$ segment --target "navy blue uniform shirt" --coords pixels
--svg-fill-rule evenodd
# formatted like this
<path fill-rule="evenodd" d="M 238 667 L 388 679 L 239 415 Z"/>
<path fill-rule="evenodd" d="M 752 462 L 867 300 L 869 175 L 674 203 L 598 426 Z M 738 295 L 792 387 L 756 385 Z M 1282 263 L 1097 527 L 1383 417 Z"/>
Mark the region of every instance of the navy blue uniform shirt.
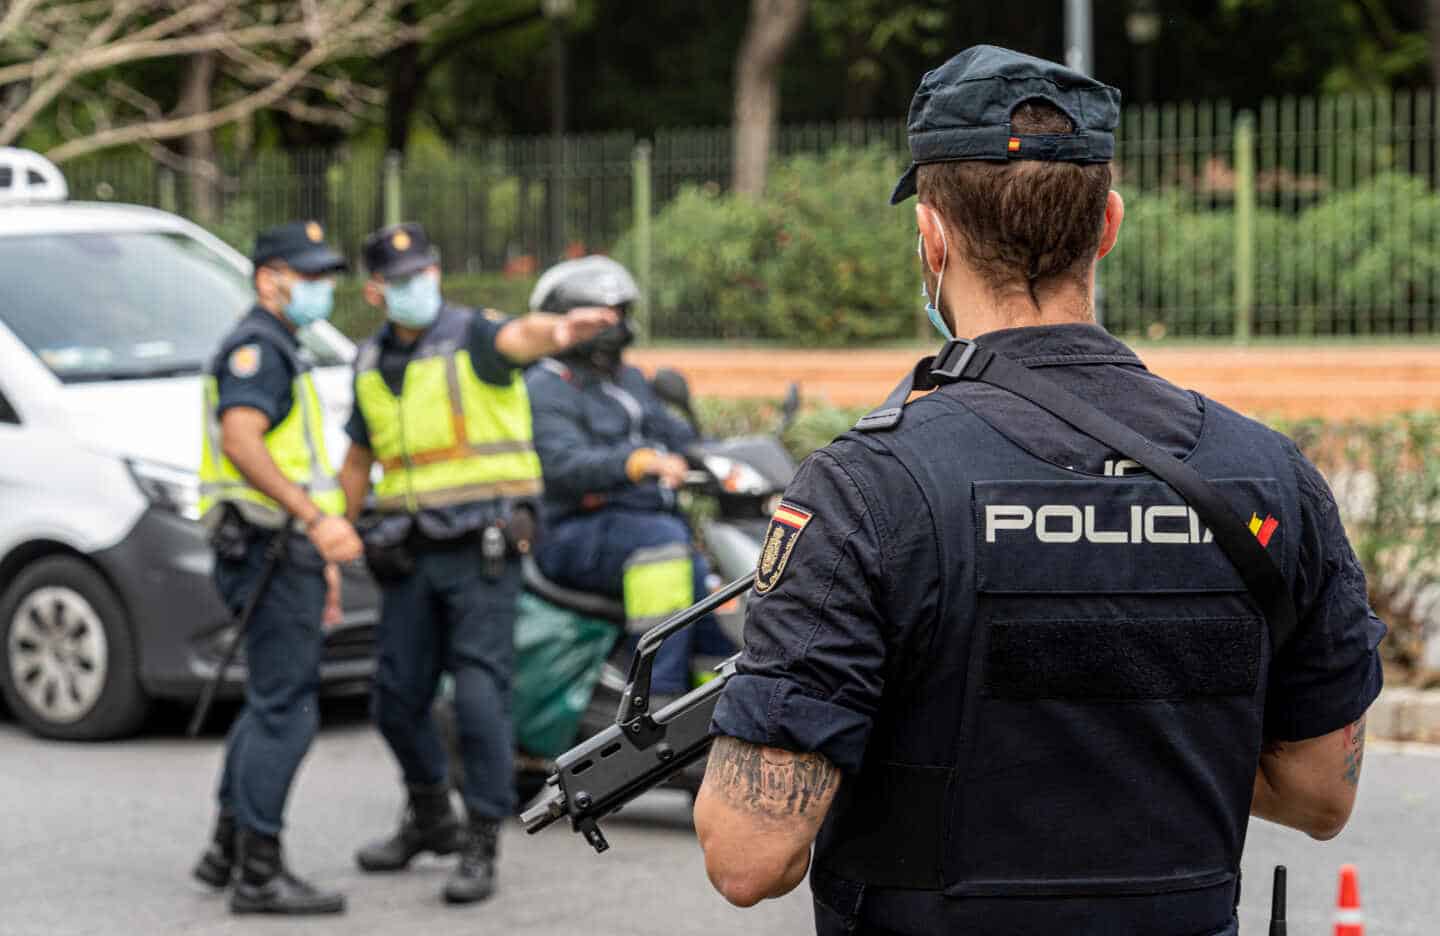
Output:
<path fill-rule="evenodd" d="M 612 377 L 591 367 L 547 359 L 527 371 L 526 380 L 532 406 L 535 443 L 544 471 L 546 518 L 553 521 L 585 510 L 612 507 L 643 511 L 673 510 L 674 494 L 650 477 L 634 483 L 626 474 L 626 461 L 640 447 L 679 453 L 698 439 L 690 425 L 669 412 L 638 368 L 623 365 Z"/>
<path fill-rule="evenodd" d="M 511 319 L 477 312 L 472 317 L 467 345 L 472 367 L 482 381 L 498 386 L 510 386 L 517 366 L 500 352 L 495 343 L 498 333 Z M 444 541 L 458 537 L 490 524 L 506 509 L 499 501 L 484 501 L 441 508 L 427 508 L 420 511 L 418 519 L 421 534 L 429 540 Z M 401 342 L 388 321 L 381 329 L 379 370 L 389 389 L 398 396 L 402 391 L 405 371 L 418 341 L 407 343 Z M 346 434 L 356 444 L 371 449 L 370 434 L 358 401 L 353 407 L 346 426 Z M 390 540 L 408 535 L 408 522 L 405 530 L 387 528 L 381 539 Z"/>
<path fill-rule="evenodd" d="M 936 598 L 940 585 L 935 542 L 946 533 L 937 525 L 917 484 L 899 463 L 854 435 L 837 441 L 807 458 L 789 487 L 785 499 L 812 513 L 775 587 L 749 601 L 744 655 L 715 712 L 714 729 L 721 734 L 797 752 L 819 752 L 847 772 L 859 770 L 873 722 L 881 710 L 887 656 L 920 640 L 936 625 Z M 1300 495 L 1301 530 L 1294 595 L 1300 628 L 1272 667 L 1265 711 L 1265 734 L 1270 739 L 1293 741 L 1326 735 L 1358 719 L 1380 691 L 1381 673 L 1377 648 L 1385 628 L 1369 608 L 1363 571 L 1345 535 L 1335 500 L 1317 469 L 1292 445 L 1289 449 Z M 1018 360 L 1146 437 L 1171 454 L 1182 458 L 1194 448 L 1205 423 L 1205 398 L 1153 376 L 1127 346 L 1094 325 L 1069 324 L 1004 330 L 983 336 L 985 347 Z M 1102 475 L 1113 452 L 1044 411 L 995 387 L 969 382 L 936 391 L 951 398 L 916 400 L 910 409 L 955 405 L 953 394 L 962 392 L 975 413 L 1028 452 L 1060 466 Z"/>
<path fill-rule="evenodd" d="M 217 352 L 214 367 L 218 388 L 218 416 L 233 407 L 250 407 L 265 413 L 272 427 L 282 422 L 292 407 L 294 372 L 291 359 L 300 347 L 297 336 L 269 311 L 257 305 L 252 308 L 224 341 Z M 287 348 L 291 354 L 282 353 Z"/>

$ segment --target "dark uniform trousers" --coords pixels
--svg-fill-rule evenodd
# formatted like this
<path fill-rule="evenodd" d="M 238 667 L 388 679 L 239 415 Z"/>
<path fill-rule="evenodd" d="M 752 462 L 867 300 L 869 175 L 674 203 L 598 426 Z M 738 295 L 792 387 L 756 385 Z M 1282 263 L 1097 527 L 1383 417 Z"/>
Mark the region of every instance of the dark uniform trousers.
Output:
<path fill-rule="evenodd" d="M 323 575 L 323 562 L 310 544 L 294 536 L 285 557 L 281 559 L 244 632 L 244 645 L 248 672 L 243 710 L 230 730 L 219 795 L 222 810 L 234 813 L 240 825 L 271 837 L 281 834 L 285 803 L 295 775 L 318 729 L 319 667 L 323 642 L 322 619 L 327 588 Z M 272 533 L 258 530 L 251 538 L 241 559 L 216 559 L 214 579 L 223 601 L 233 614 L 239 614 L 260 577 Z"/>
<path fill-rule="evenodd" d="M 453 545 L 429 545 L 416 550 L 414 573 L 383 584 L 383 606 L 378 632 L 378 669 L 373 700 L 375 722 L 399 761 L 407 784 L 432 785 L 445 781 L 447 770 L 446 750 L 430 712 L 442 671 L 449 671 L 454 679 L 455 707 L 465 779 L 462 794 L 471 817 L 503 819 L 514 811 L 511 681 L 515 611 L 521 581 L 519 561 L 508 561 L 498 576 L 488 576 L 478 543 L 469 538 Z"/>
<path fill-rule="evenodd" d="M 622 599 L 625 564 L 634 551 L 670 545 L 691 546 L 692 534 L 683 517 L 671 513 L 613 508 L 561 519 L 548 530 L 537 551 L 536 560 L 545 576 L 568 587 Z M 663 694 L 679 694 L 689 691 L 691 661 L 697 654 L 703 657 L 726 657 L 736 650 L 719 630 L 714 616 L 710 616 L 666 640 L 657 655 L 652 676 L 652 691 Z M 692 549 L 695 601 L 705 598 L 708 567 L 703 557 Z"/>
<path fill-rule="evenodd" d="M 948 932 L 1024 936 L 1060 933 L 1204 936 L 1234 932 L 1236 886 L 1260 746 L 1270 649 L 1263 618 L 1236 571 L 1176 493 L 1147 476 L 1095 477 L 1037 460 L 961 405 L 863 440 L 904 464 L 942 517 L 940 628 L 922 651 L 899 659 L 892 704 L 871 739 L 860 774 L 841 794 L 817 842 L 814 876 L 820 934 L 845 932 L 835 918 L 905 934 Z M 1211 402 L 1203 436 L 1187 460 L 1219 486 L 1243 517 L 1265 518 L 1267 549 L 1291 581 L 1296 563 L 1298 496 L 1287 448 L 1266 430 Z"/>

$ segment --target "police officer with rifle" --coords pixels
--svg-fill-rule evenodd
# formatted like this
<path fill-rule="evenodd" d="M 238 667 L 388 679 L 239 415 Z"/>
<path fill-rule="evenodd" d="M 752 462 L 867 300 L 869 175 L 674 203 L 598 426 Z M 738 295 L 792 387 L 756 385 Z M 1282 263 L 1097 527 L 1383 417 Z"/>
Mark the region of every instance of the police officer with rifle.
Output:
<path fill-rule="evenodd" d="M 882 406 L 804 463 L 774 516 L 756 575 L 742 654 L 726 665 L 723 688 L 712 683 L 654 713 L 645 712 L 646 650 L 703 609 L 684 613 L 646 636 L 615 728 L 561 757 L 551 794 L 525 817 L 532 831 L 565 816 L 599 848 L 598 820 L 704 748 L 695 720 L 713 711 L 714 741 L 694 817 L 711 881 L 729 901 L 747 907 L 810 879 L 819 934 L 1235 935 L 1241 852 L 1251 815 L 1330 839 L 1347 824 L 1359 780 L 1366 711 L 1382 686 L 1377 646 L 1383 634 L 1326 482 L 1289 440 L 1209 399 L 1164 381 L 1093 320 L 1095 265 L 1117 245 L 1124 207 L 1110 185 L 1119 92 L 1059 64 L 980 45 L 924 75 L 909 112 L 911 163 L 891 197 L 897 204 L 918 193 L 919 256 L 928 313 L 947 343 L 906 377 Z"/>

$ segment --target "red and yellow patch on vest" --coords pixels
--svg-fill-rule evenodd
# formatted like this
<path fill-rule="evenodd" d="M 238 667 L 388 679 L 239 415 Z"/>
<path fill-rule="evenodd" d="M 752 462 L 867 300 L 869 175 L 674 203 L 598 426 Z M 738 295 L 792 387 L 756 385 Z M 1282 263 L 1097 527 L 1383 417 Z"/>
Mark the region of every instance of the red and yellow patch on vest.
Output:
<path fill-rule="evenodd" d="M 1279 525 L 1279 521 L 1269 514 L 1262 522 L 1256 513 L 1252 513 L 1248 526 L 1262 546 L 1267 547 L 1272 536 Z"/>
<path fill-rule="evenodd" d="M 812 512 L 783 501 L 772 515 L 757 569 L 755 591 L 759 594 L 765 594 L 778 583 L 786 567 L 800 535 L 813 517 Z"/>

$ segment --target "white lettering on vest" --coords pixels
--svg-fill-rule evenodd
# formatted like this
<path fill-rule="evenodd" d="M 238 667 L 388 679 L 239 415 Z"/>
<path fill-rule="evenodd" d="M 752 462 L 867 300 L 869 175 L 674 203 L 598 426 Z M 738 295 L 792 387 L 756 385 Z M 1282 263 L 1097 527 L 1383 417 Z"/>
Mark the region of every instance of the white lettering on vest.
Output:
<path fill-rule="evenodd" d="M 996 543 L 998 533 L 1031 531 L 1037 541 L 1049 544 L 1068 544 L 1083 541 L 1094 544 L 1148 544 L 1171 545 L 1212 543 L 1214 538 L 1211 531 L 1203 526 L 1197 513 L 1189 507 L 1180 505 L 1130 505 L 1129 529 L 1101 529 L 1096 505 L 1050 504 L 1036 508 L 1015 504 L 992 504 L 985 507 L 985 542 Z"/>
<path fill-rule="evenodd" d="M 1052 543 L 1073 543 L 1079 541 L 1082 535 L 1082 521 L 1080 509 L 1073 505 L 1044 505 L 1035 513 L 1036 535 L 1041 542 Z M 1057 518 L 1064 518 L 1067 526 L 1063 531 L 1052 529 L 1051 521 Z"/>
<path fill-rule="evenodd" d="M 1021 505 L 986 505 L 986 542 L 996 542 L 996 532 L 1000 530 L 1012 530 L 1016 531 L 1028 529 L 1032 523 L 1033 517 L 1031 508 Z"/>

